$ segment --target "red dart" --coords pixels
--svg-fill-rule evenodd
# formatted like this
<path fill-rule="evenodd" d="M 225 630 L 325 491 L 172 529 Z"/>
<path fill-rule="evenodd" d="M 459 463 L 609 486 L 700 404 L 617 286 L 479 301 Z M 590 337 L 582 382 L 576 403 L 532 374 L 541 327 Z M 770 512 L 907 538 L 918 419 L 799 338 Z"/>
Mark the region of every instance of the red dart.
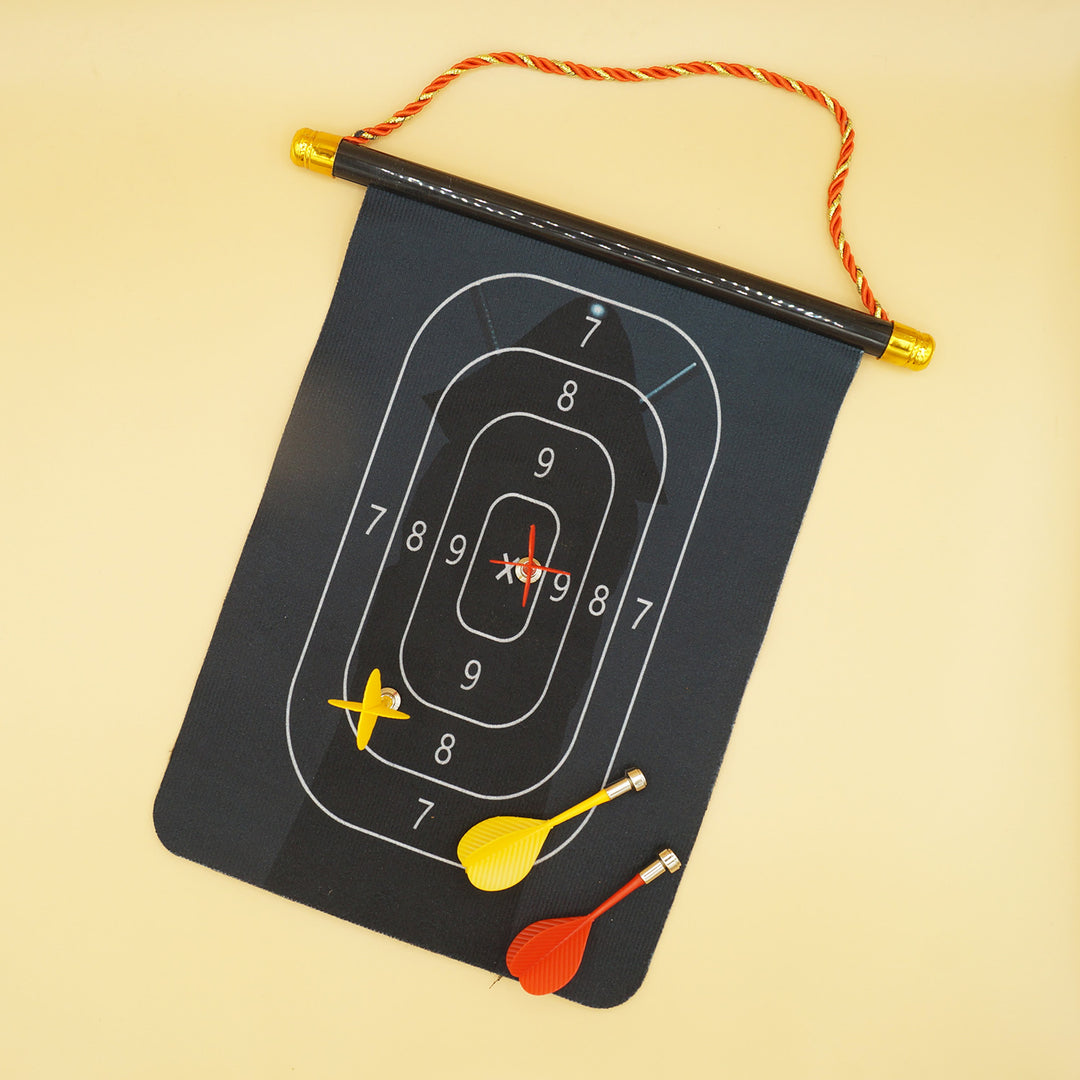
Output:
<path fill-rule="evenodd" d="M 534 559 L 535 545 L 535 535 L 536 533 L 535 524 L 530 525 L 527 557 L 525 561 L 524 570 L 524 591 L 523 595 L 522 606 L 525 607 L 531 584 L 533 571 L 536 564 Z"/>
<path fill-rule="evenodd" d="M 529 994 L 538 995 L 554 992 L 567 984 L 578 971 L 592 924 L 600 916 L 642 885 L 647 884 L 667 871 L 673 873 L 680 869 L 682 863 L 669 848 L 659 852 L 658 859 L 635 875 L 631 880 L 588 915 L 542 920 L 531 924 L 518 933 L 509 947 L 506 956 L 507 968 Z"/>
<path fill-rule="evenodd" d="M 512 561 L 492 559 L 488 561 L 493 564 L 517 567 L 522 572 L 518 575 L 524 583 L 522 606 L 526 606 L 528 596 L 534 574 L 538 571 L 561 575 L 569 577 L 569 573 L 539 564 L 534 558 L 535 548 L 535 537 L 536 527 L 533 523 L 530 528 L 527 558 L 523 560 Z"/>

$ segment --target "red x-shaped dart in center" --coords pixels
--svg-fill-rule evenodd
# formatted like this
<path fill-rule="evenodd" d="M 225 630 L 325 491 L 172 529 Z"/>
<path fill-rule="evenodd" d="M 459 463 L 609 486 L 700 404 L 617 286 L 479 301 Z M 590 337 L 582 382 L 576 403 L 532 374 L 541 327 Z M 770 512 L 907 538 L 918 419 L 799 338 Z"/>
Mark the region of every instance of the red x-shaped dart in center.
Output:
<path fill-rule="evenodd" d="M 535 524 L 531 524 L 529 534 L 528 553 L 525 559 L 514 561 L 491 559 L 490 562 L 497 565 L 513 566 L 521 569 L 524 582 L 524 589 L 522 601 L 522 607 L 526 606 L 527 600 L 534 575 L 538 572 L 544 572 L 569 576 L 568 572 L 541 565 L 534 559 L 536 531 Z"/>

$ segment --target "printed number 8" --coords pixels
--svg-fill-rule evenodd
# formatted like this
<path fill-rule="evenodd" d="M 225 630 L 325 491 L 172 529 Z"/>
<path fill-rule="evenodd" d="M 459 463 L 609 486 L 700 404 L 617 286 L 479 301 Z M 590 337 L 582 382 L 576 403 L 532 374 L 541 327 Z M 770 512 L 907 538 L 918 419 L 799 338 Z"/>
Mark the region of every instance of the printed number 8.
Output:
<path fill-rule="evenodd" d="M 606 603 L 610 593 L 606 585 L 601 584 L 596 587 L 593 597 L 588 606 L 589 613 L 596 617 L 603 615 L 606 609 Z"/>
<path fill-rule="evenodd" d="M 440 743 L 434 754 L 436 763 L 445 766 L 450 762 L 452 755 L 452 750 L 456 741 L 455 736 L 451 733 L 444 733 L 441 738 Z"/>
<path fill-rule="evenodd" d="M 408 550 L 414 552 L 419 551 L 423 547 L 424 539 L 427 529 L 426 521 L 418 520 L 413 523 L 411 531 L 408 535 L 405 542 Z"/>
<path fill-rule="evenodd" d="M 578 384 L 573 380 L 568 380 L 563 384 L 562 393 L 557 401 L 557 408 L 561 411 L 568 412 L 574 407 L 575 397 L 578 391 Z"/>

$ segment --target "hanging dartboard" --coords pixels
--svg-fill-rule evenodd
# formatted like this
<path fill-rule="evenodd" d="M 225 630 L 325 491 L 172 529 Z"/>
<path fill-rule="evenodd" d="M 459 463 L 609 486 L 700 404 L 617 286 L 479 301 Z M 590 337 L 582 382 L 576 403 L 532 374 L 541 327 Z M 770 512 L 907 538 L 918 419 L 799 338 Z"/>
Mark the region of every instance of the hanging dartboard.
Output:
<path fill-rule="evenodd" d="M 330 143 L 328 170 L 370 184 L 330 311 L 301 388 L 158 797 L 154 818 L 164 843 L 182 855 L 353 921 L 591 1005 L 617 1004 L 640 984 L 676 891 L 666 874 L 688 858 L 838 409 L 863 352 L 888 353 L 914 367 L 928 359 L 928 340 L 873 315 L 858 312 L 382 155 L 354 141 Z M 575 916 L 572 978 L 535 959 L 541 945 L 571 932 L 548 927 L 551 916 Z M 509 847 L 516 828 L 530 834 L 527 857 Z M 614 905 L 658 874 L 666 883 Z M 299 157 L 327 144 L 302 133 Z"/>

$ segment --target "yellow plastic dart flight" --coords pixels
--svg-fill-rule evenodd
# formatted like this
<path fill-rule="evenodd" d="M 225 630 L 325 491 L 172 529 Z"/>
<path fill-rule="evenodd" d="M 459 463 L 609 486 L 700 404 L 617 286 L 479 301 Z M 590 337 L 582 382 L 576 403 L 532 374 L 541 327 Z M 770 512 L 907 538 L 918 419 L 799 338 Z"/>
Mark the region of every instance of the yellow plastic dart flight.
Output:
<path fill-rule="evenodd" d="M 330 705 L 358 713 L 356 728 L 357 748 L 363 750 L 369 741 L 377 720 L 382 717 L 400 719 L 409 719 L 409 715 L 399 711 L 395 707 L 400 701 L 395 691 L 382 689 L 380 671 L 375 668 L 368 679 L 362 703 L 336 699 L 327 699 Z"/>
<path fill-rule="evenodd" d="M 507 816 L 493 817 L 482 821 L 468 830 L 458 843 L 457 854 L 472 884 L 485 891 L 497 891 L 516 885 L 529 873 L 549 832 L 553 827 L 632 790 L 641 791 L 646 785 L 646 779 L 639 769 L 633 768 L 621 779 L 607 786 L 589 798 L 548 820 Z"/>

